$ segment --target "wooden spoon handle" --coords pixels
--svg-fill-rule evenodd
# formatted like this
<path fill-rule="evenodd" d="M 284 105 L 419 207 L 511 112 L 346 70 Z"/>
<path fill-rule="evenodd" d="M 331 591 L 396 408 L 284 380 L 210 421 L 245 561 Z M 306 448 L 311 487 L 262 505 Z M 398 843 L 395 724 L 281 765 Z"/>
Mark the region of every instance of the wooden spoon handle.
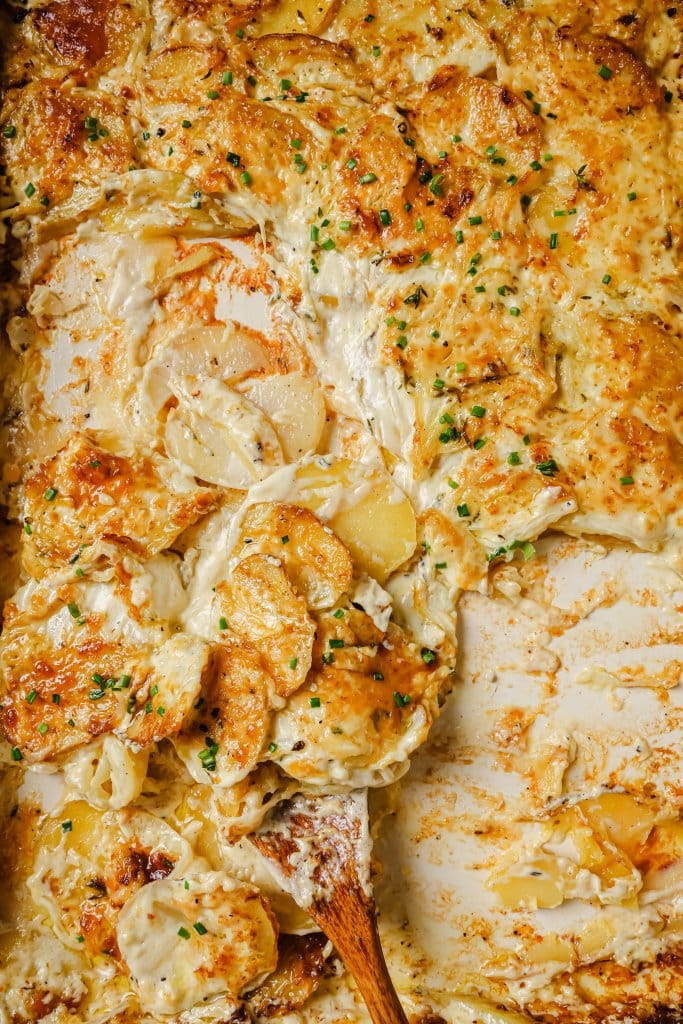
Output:
<path fill-rule="evenodd" d="M 344 890 L 338 891 L 337 898 L 324 906 L 316 905 L 310 910 L 311 914 L 337 949 L 345 965 L 354 977 L 372 1018 L 373 1024 L 408 1024 L 389 974 L 384 957 L 377 927 L 374 905 L 357 887 L 351 885 Z"/>

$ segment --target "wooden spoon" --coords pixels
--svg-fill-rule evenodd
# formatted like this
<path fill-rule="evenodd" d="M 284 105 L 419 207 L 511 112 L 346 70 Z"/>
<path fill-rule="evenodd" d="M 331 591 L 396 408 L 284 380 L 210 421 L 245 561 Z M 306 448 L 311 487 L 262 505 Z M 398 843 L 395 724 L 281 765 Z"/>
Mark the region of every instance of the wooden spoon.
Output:
<path fill-rule="evenodd" d="M 311 917 L 336 947 L 345 965 L 354 977 L 374 1024 L 408 1024 L 389 975 L 378 935 L 375 904 L 370 881 L 370 859 L 372 844 L 369 833 L 366 790 L 343 795 L 298 795 L 278 805 L 250 839 L 260 853 L 268 859 L 270 868 L 280 885 Z"/>

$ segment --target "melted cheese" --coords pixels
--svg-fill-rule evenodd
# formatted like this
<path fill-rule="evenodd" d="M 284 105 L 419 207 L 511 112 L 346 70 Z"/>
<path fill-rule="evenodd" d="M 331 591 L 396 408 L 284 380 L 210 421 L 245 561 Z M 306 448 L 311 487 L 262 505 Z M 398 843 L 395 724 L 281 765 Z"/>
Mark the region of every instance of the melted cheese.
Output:
<path fill-rule="evenodd" d="M 73 895 L 127 822 L 123 846 L 161 830 L 177 854 L 172 873 L 121 895 L 113 881 L 101 906 L 82 911 L 89 964 L 44 948 L 28 930 L 24 945 L 62 979 L 32 1006 L 10 985 L 9 1010 L 19 1021 L 87 1003 L 84 1020 L 119 1011 L 196 1019 L 232 1013 L 246 988 L 276 966 L 276 925 L 258 892 L 194 861 L 196 891 L 208 934 L 192 931 L 194 909 L 177 873 L 213 827 L 223 851 L 301 784 L 333 789 L 386 784 L 402 774 L 439 712 L 457 656 L 456 604 L 462 590 L 485 592 L 493 563 L 497 592 L 515 600 L 522 591 L 510 561 L 547 531 L 597 535 L 678 556 L 682 534 L 680 192 L 679 13 L 648 0 L 634 12 L 621 0 L 581 5 L 483 0 L 473 8 L 398 0 L 373 7 L 363 0 L 191 4 L 183 0 L 50 0 L 10 16 L 3 10 L 3 199 L 15 277 L 2 294 L 9 346 L 3 499 L 22 534 L 23 573 L 5 610 L 1 657 L 3 756 L 21 766 L 57 761 L 78 804 L 73 836 L 51 837 L 31 876 L 31 893 L 64 944 L 76 947 Z M 642 917 L 622 942 L 617 929 L 575 942 L 581 964 L 608 955 L 629 963 L 671 948 L 655 917 L 679 905 L 679 859 L 676 831 L 615 835 L 591 806 L 576 805 L 550 819 L 516 822 L 516 842 L 491 875 L 491 887 L 509 906 L 558 908 L 573 899 L 623 912 L 636 901 Z M 560 940 L 486 972 L 499 985 L 493 1003 L 464 997 L 443 1010 L 455 1019 L 516 1020 L 496 1005 L 526 1002 L 529 971 L 538 990 L 574 960 Z M 565 742 L 562 768 L 541 757 L 546 792 L 557 799 L 571 754 Z M 109 1003 L 82 980 L 99 970 L 111 985 Z M 84 847 L 81 817 L 102 840 L 102 849 Z M 103 969 L 97 959 L 116 941 L 119 954 Z M 151 916 L 163 939 L 146 941 Z"/>

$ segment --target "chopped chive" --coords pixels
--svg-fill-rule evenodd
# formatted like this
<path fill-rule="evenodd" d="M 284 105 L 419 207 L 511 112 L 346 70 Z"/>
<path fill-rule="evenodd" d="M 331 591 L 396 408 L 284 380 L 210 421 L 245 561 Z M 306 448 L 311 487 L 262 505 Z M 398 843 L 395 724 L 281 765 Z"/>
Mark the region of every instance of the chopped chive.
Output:
<path fill-rule="evenodd" d="M 347 128 L 343 126 L 341 126 L 334 130 L 336 135 L 341 135 L 346 133 L 347 132 Z"/>
<path fill-rule="evenodd" d="M 223 85 L 231 85 L 233 82 L 233 75 L 232 71 L 227 71 L 223 73 L 221 81 Z"/>
<path fill-rule="evenodd" d="M 536 160 L 535 160 L 530 163 L 531 170 L 532 169 L 535 171 L 539 171 L 542 169 L 542 165 Z"/>
<path fill-rule="evenodd" d="M 270 754 L 274 753 L 278 748 L 277 749 L 277 744 L 273 742 L 271 742 L 268 747 L 268 750 Z"/>
<path fill-rule="evenodd" d="M 605 81 L 609 80 L 612 76 L 612 70 L 603 64 L 598 68 L 598 73 Z"/>
<path fill-rule="evenodd" d="M 286 91 L 292 89 L 292 84 L 291 80 L 282 78 L 280 81 L 280 91 Z"/>
<path fill-rule="evenodd" d="M 206 94 L 209 99 L 214 100 L 215 100 L 219 98 L 219 93 L 217 90 L 211 89 L 212 90 L 208 90 Z"/>
<path fill-rule="evenodd" d="M 322 705 L 319 697 L 311 697 L 309 701 L 310 708 L 318 708 Z"/>
<path fill-rule="evenodd" d="M 72 820 L 66 820 L 61 823 L 61 827 L 64 834 L 72 831 Z"/>
<path fill-rule="evenodd" d="M 408 341 L 407 336 L 402 335 L 397 338 L 396 345 L 399 349 L 403 350 L 407 347 Z"/>
<path fill-rule="evenodd" d="M 447 481 L 448 486 L 452 489 L 457 489 L 459 485 L 458 484 L 457 482 L 450 478 Z"/>
<path fill-rule="evenodd" d="M 424 647 L 423 647 L 421 651 L 421 655 L 422 659 L 425 664 L 432 664 L 436 659 L 436 654 L 434 650 Z"/>
<path fill-rule="evenodd" d="M 471 226 L 476 226 L 482 224 L 482 216 L 477 215 L 475 216 L 470 216 L 468 220 Z"/>
<path fill-rule="evenodd" d="M 391 224 L 392 217 L 387 209 L 381 209 L 379 212 L 380 221 L 383 226 L 387 226 Z"/>
<path fill-rule="evenodd" d="M 193 924 L 194 929 L 199 935 L 203 935 L 207 934 L 208 929 L 207 929 L 202 922 L 198 921 Z"/>
<path fill-rule="evenodd" d="M 452 140 L 454 143 L 458 143 L 462 141 L 462 137 L 458 134 L 456 134 L 452 136 Z"/>
<path fill-rule="evenodd" d="M 298 657 L 294 657 L 290 659 L 289 663 L 289 667 L 291 670 L 295 670 L 297 668 L 298 664 Z"/>
<path fill-rule="evenodd" d="M 313 224 L 310 229 L 310 240 L 316 242 L 317 242 L 319 238 L 319 228 Z"/>
<path fill-rule="evenodd" d="M 507 461 L 509 465 L 514 466 L 519 465 L 521 461 L 519 453 L 515 451 L 509 453 L 507 457 Z"/>
<path fill-rule="evenodd" d="M 364 185 L 372 183 L 377 180 L 377 176 L 372 172 L 367 172 L 369 173 L 364 174 L 359 177 L 359 183 Z"/>
<path fill-rule="evenodd" d="M 442 390 L 445 386 L 445 382 L 443 379 L 436 377 L 433 383 L 432 387 L 437 390 Z"/>
<path fill-rule="evenodd" d="M 18 747 L 11 748 L 11 756 L 13 761 L 18 762 L 23 760 L 23 755 Z"/>
<path fill-rule="evenodd" d="M 462 244 L 464 241 L 464 235 L 461 229 L 455 232 L 455 239 L 458 244 Z"/>
<path fill-rule="evenodd" d="M 602 284 L 607 285 L 611 282 L 611 278 L 612 279 L 610 274 L 605 274 L 602 278 Z"/>
<path fill-rule="evenodd" d="M 475 293 L 483 293 L 487 290 L 486 289 L 484 285 L 479 285 L 474 288 Z"/>
<path fill-rule="evenodd" d="M 250 75 L 247 78 L 247 82 L 251 87 L 255 87 L 257 84 L 257 80 L 254 76 Z"/>
<path fill-rule="evenodd" d="M 509 314 L 517 318 L 520 314 L 520 309 L 514 306 L 509 308 Z"/>
<path fill-rule="evenodd" d="M 49 726 L 45 722 L 41 722 L 37 727 L 37 731 L 42 735 L 46 735 L 49 730 Z"/>
<path fill-rule="evenodd" d="M 637 193 L 633 191 L 632 191 L 627 194 L 627 199 L 631 202 L 637 199 Z"/>
<path fill-rule="evenodd" d="M 304 174 L 307 169 L 307 164 L 302 161 L 296 163 L 295 170 L 300 174 Z"/>
<path fill-rule="evenodd" d="M 344 617 L 344 612 L 342 608 L 336 610 L 333 614 L 333 615 L 336 619 L 340 619 Z"/>
<path fill-rule="evenodd" d="M 492 232 L 490 236 L 492 240 L 500 240 L 502 236 L 500 231 L 497 230 Z"/>
<path fill-rule="evenodd" d="M 457 506 L 457 510 L 458 516 L 462 518 L 469 517 L 470 514 L 468 506 L 466 503 L 464 503 Z"/>
<path fill-rule="evenodd" d="M 620 479 L 620 483 L 624 486 L 629 486 L 634 484 L 634 480 L 632 476 L 621 476 Z"/>
<path fill-rule="evenodd" d="M 438 174 L 433 176 L 429 183 L 429 189 L 433 194 L 438 196 L 442 195 L 442 186 L 446 176 L 443 174 Z"/>
<path fill-rule="evenodd" d="M 356 168 L 357 166 L 357 162 L 354 158 L 350 158 L 346 163 L 347 168 L 351 169 L 352 170 Z"/>
<path fill-rule="evenodd" d="M 464 372 L 466 369 L 466 363 L 462 362 L 457 362 L 455 368 L 457 372 Z"/>
<path fill-rule="evenodd" d="M 340 221 L 338 226 L 341 231 L 350 231 L 352 226 L 351 221 L 346 220 L 344 221 Z"/>
<path fill-rule="evenodd" d="M 52 700 L 53 704 L 58 705 L 60 705 L 61 699 L 61 695 L 56 693 L 52 695 Z"/>
<path fill-rule="evenodd" d="M 536 464 L 536 467 L 539 472 L 545 476 L 552 476 L 559 470 L 556 461 L 551 458 Z"/>
<path fill-rule="evenodd" d="M 344 639 L 331 638 L 328 642 L 330 648 L 335 649 L 344 648 Z"/>
<path fill-rule="evenodd" d="M 525 446 L 528 446 L 530 443 L 530 436 L 527 434 L 525 434 L 522 439 Z"/>
<path fill-rule="evenodd" d="M 186 940 L 190 940 L 190 932 L 186 928 L 181 926 L 178 930 L 177 935 Z"/>
<path fill-rule="evenodd" d="M 424 224 L 422 219 L 418 218 L 415 225 L 416 229 L 416 231 L 420 232 L 423 230 Z"/>
<path fill-rule="evenodd" d="M 245 171 L 241 173 L 240 178 L 241 182 L 246 185 L 250 185 L 252 182 L 252 178 L 249 172 Z"/>
<path fill-rule="evenodd" d="M 381 50 L 379 46 L 373 46 L 372 49 L 372 53 L 373 57 L 379 57 L 381 53 Z"/>
<path fill-rule="evenodd" d="M 322 244 L 321 248 L 326 251 L 330 251 L 336 249 L 336 244 L 334 240 L 328 237 Z"/>
<path fill-rule="evenodd" d="M 33 689 L 27 693 L 26 698 L 27 703 L 33 704 L 37 696 L 37 690 Z"/>
<path fill-rule="evenodd" d="M 517 183 L 518 179 L 517 175 L 511 174 L 506 180 L 507 184 L 513 185 Z"/>
<path fill-rule="evenodd" d="M 16 134 L 16 126 L 9 124 L 3 128 L 3 136 L 6 138 L 13 138 Z"/>
<path fill-rule="evenodd" d="M 550 234 L 549 244 L 549 248 L 554 251 L 558 245 L 558 233 L 554 232 Z"/>
<path fill-rule="evenodd" d="M 478 418 L 482 418 L 485 416 L 486 410 L 480 406 L 476 405 L 471 408 L 471 414 Z"/>
<path fill-rule="evenodd" d="M 241 159 L 239 155 L 229 150 L 226 157 L 227 162 L 236 167 L 240 166 Z"/>
<path fill-rule="evenodd" d="M 488 438 L 484 437 L 478 439 L 474 441 L 473 446 L 474 450 L 480 450 L 484 447 L 487 442 Z"/>
<path fill-rule="evenodd" d="M 426 252 L 423 252 L 420 258 L 420 263 L 424 264 L 425 263 L 429 262 L 431 258 L 431 254 L 429 252 L 425 251 Z"/>

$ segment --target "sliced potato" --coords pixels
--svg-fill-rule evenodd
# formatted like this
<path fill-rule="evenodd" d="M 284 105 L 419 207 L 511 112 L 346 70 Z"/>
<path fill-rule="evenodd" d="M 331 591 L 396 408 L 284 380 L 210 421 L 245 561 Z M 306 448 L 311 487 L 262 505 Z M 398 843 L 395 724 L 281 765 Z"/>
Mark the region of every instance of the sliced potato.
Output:
<path fill-rule="evenodd" d="M 153 668 L 146 680 L 144 689 L 136 694 L 137 703 L 130 722 L 123 727 L 128 738 L 138 745 L 144 747 L 178 732 L 199 695 L 203 678 L 209 669 L 211 653 L 209 645 L 195 637 L 181 634 L 170 638 L 156 654 Z"/>
<path fill-rule="evenodd" d="M 315 626 L 307 611 L 306 601 L 294 591 L 281 565 L 273 558 L 255 553 L 240 563 L 233 572 L 229 582 L 217 585 L 216 591 L 221 597 L 221 609 L 230 629 L 255 647 L 260 653 L 275 683 L 278 694 L 285 698 L 304 682 L 311 665 Z"/>
<path fill-rule="evenodd" d="M 275 686 L 256 650 L 243 643 L 232 642 L 216 648 L 210 674 L 201 696 L 195 703 L 194 713 L 186 719 L 183 729 L 172 740 L 176 751 L 192 776 L 198 782 L 230 787 L 245 778 L 256 765 L 264 748 L 269 726 L 269 693 Z"/>
<path fill-rule="evenodd" d="M 240 536 L 246 551 L 257 550 L 283 560 L 289 577 L 299 592 L 305 596 L 309 608 L 318 609 L 333 606 L 351 584 L 353 568 L 349 553 L 340 540 L 307 509 L 279 503 L 261 503 L 248 508 L 243 518 Z"/>
<path fill-rule="evenodd" d="M 408 499 L 386 474 L 374 469 L 361 469 L 344 459 L 339 459 L 326 466 L 318 462 L 308 464 L 297 471 L 297 482 L 300 488 L 297 498 L 299 503 L 320 514 L 349 549 L 357 568 L 383 582 L 391 572 L 411 556 L 416 546 L 417 529 L 414 511 Z"/>
<path fill-rule="evenodd" d="M 188 382 L 176 389 L 177 404 L 169 413 L 165 429 L 165 443 L 168 453 L 198 478 L 224 487 L 245 488 L 264 478 L 283 461 L 281 447 L 274 429 L 262 412 L 246 399 L 218 380 L 206 378 L 193 385 Z"/>
<path fill-rule="evenodd" d="M 144 1009 L 155 1014 L 181 1013 L 211 998 L 213 1010 L 219 997 L 228 1016 L 245 988 L 256 985 L 274 969 L 277 963 L 277 923 L 266 901 L 255 887 L 232 879 L 219 871 L 190 876 L 187 880 L 165 879 L 147 885 L 129 900 L 119 916 L 117 934 L 119 946 Z"/>
<path fill-rule="evenodd" d="M 105 809 L 117 809 L 127 806 L 139 796 L 143 787 L 147 770 L 149 750 L 135 751 L 115 735 L 106 735 L 71 756 L 64 767 L 65 784 L 95 807 Z"/>
<path fill-rule="evenodd" d="M 275 375 L 252 379 L 243 389 L 248 398 L 268 416 L 276 431 L 286 459 L 292 462 L 317 449 L 324 427 L 326 410 L 321 390 L 317 382 L 298 372 L 294 372 L 284 375 Z"/>

